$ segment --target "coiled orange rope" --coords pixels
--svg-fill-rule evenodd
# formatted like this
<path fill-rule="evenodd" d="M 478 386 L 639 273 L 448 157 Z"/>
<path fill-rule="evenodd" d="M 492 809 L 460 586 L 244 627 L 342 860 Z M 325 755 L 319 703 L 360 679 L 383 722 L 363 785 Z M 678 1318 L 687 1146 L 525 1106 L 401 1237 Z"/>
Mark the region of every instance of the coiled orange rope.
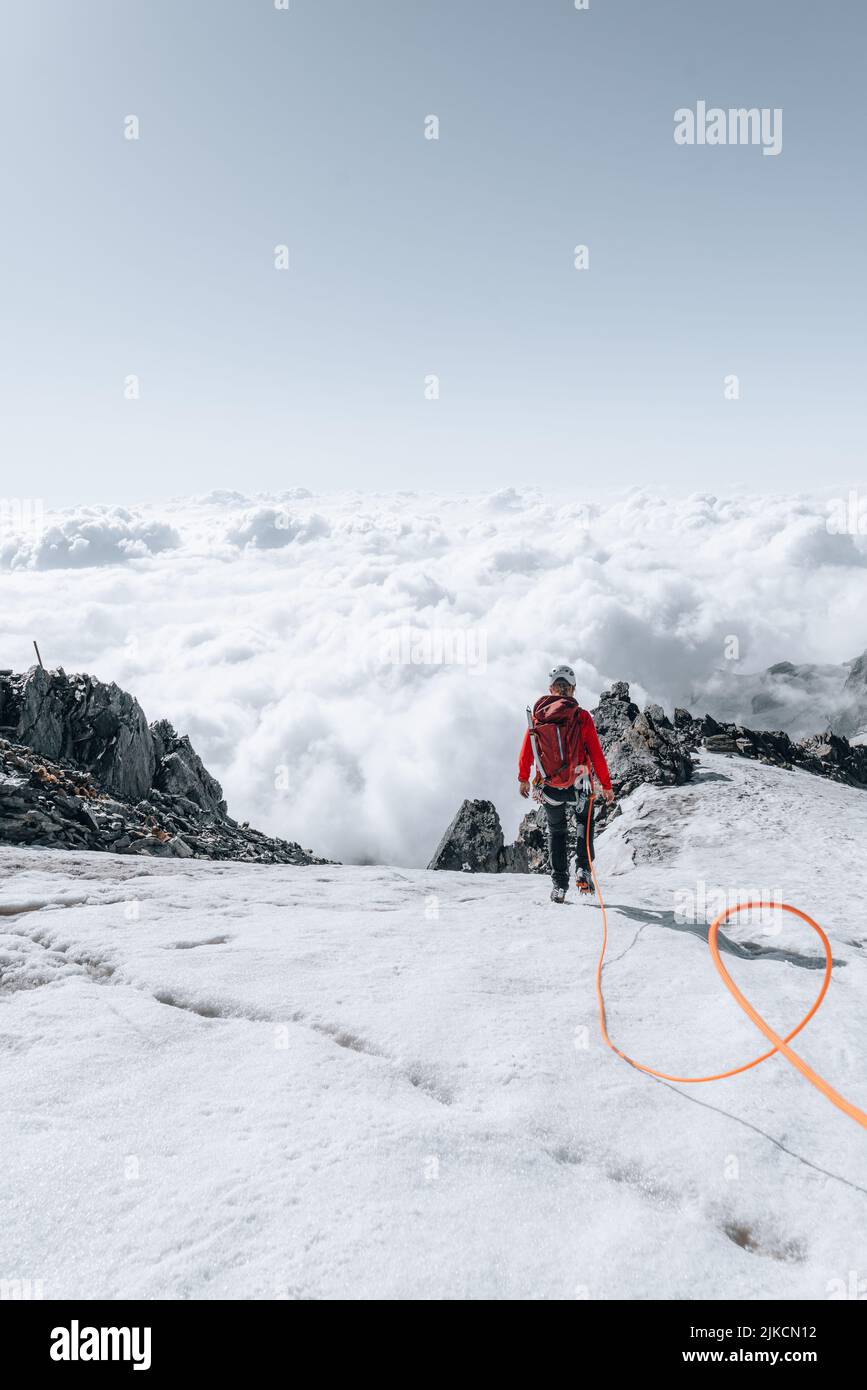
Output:
<path fill-rule="evenodd" d="M 823 929 L 804 912 L 788 904 L 752 901 L 729 906 L 713 920 L 709 930 L 708 943 L 715 966 L 724 983 L 745 1013 L 773 1045 L 769 1050 L 741 1065 L 714 1075 L 693 1077 L 669 1075 L 635 1060 L 615 1045 L 608 1034 L 602 984 L 602 972 L 607 942 L 607 919 L 605 906 L 590 853 L 590 832 L 593 804 L 595 797 L 591 780 L 586 833 L 587 856 L 595 889 L 602 915 L 603 937 L 596 973 L 596 991 L 602 1037 L 609 1048 L 636 1069 L 661 1079 L 682 1084 L 695 1084 L 727 1078 L 749 1070 L 779 1052 L 834 1105 L 863 1127 L 867 1129 L 867 1114 L 841 1095 L 810 1067 L 788 1044 L 804 1028 L 820 1007 L 830 983 L 833 960 L 831 946 Z M 780 1037 L 761 1016 L 733 981 L 721 959 L 717 941 L 719 928 L 732 914 L 753 908 L 777 909 L 794 915 L 810 926 L 818 935 L 824 948 L 826 961 L 823 982 L 812 1007 L 785 1038 Z"/>

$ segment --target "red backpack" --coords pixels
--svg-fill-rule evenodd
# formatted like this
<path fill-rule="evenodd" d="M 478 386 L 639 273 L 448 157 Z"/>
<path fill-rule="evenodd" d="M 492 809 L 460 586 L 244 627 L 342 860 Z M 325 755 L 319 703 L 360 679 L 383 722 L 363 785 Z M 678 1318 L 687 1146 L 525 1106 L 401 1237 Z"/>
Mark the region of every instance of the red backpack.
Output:
<path fill-rule="evenodd" d="M 540 698 L 536 703 L 528 720 L 532 745 L 537 768 L 540 764 L 545 782 L 557 788 L 572 785 L 574 767 L 587 761 L 581 729 L 583 709 L 572 697 L 549 695 Z"/>

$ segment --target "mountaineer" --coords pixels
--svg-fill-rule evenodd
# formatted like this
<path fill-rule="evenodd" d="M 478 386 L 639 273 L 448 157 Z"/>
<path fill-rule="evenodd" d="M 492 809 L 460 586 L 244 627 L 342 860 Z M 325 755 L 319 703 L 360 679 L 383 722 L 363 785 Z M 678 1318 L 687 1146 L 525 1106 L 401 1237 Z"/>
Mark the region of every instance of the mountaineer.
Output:
<path fill-rule="evenodd" d="M 558 665 L 549 674 L 549 694 L 537 700 L 531 711 L 527 708 L 528 726 L 520 751 L 518 775 L 520 795 L 531 796 L 530 774 L 534 761 L 536 765 L 533 794 L 544 806 L 547 818 L 549 858 L 553 881 L 552 902 L 564 903 L 569 882 L 569 860 L 567 806 L 574 805 L 578 827 L 576 850 L 576 886 L 582 895 L 592 892 L 591 865 L 593 849 L 592 803 L 588 793 L 576 785 L 578 778 L 586 786 L 591 766 L 601 785 L 605 801 L 611 803 L 615 799 L 609 771 L 592 717 L 574 698 L 576 678 L 570 666 Z M 586 851 L 589 830 L 590 859 Z"/>

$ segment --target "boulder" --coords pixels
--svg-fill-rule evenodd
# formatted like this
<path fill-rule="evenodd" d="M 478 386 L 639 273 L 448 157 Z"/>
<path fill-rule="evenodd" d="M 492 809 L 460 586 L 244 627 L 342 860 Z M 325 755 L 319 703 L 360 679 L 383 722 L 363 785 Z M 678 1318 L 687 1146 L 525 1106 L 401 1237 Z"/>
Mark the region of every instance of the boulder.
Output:
<path fill-rule="evenodd" d="M 484 800 L 464 800 L 445 832 L 428 866 L 429 869 L 481 872 L 499 872 L 505 869 L 504 838 L 499 816 L 492 802 Z"/>
<path fill-rule="evenodd" d="M 505 852 L 510 864 L 511 871 L 527 873 L 545 873 L 549 871 L 546 823 L 544 811 L 541 807 L 536 807 L 522 818 L 514 844 L 507 846 Z M 578 833 L 574 829 L 574 815 L 570 807 L 567 811 L 567 817 L 570 822 L 570 833 Z"/>
<path fill-rule="evenodd" d="M 63 670 L 50 674 L 38 666 L 31 669 L 24 678 L 19 698 L 15 731 L 16 740 L 53 759 L 60 757 L 68 740 L 67 685 Z"/>
<path fill-rule="evenodd" d="M 186 736 L 179 736 L 168 721 L 163 720 L 150 725 L 158 760 L 153 782 L 154 788 L 168 795 L 183 798 L 204 810 L 227 810 L 220 784 L 207 770 Z"/>
<path fill-rule="evenodd" d="M 704 741 L 704 745 L 708 751 L 716 753 L 728 753 L 733 754 L 738 752 L 738 747 L 737 742 L 726 733 L 719 734 L 710 734 L 705 737 Z"/>
<path fill-rule="evenodd" d="M 67 759 L 93 772 L 106 790 L 133 801 L 150 789 L 156 766 L 154 743 L 143 712 L 135 699 L 113 683 L 105 684 L 88 676 L 68 677 L 62 669 L 49 672 L 37 665 L 22 678 L 17 693 L 17 720 L 13 739 L 52 759 Z"/>
<path fill-rule="evenodd" d="M 659 705 L 650 705 L 642 714 L 630 698 L 628 682 L 615 682 L 609 690 L 604 692 L 592 714 L 611 774 L 615 790 L 619 796 L 627 795 L 642 783 L 676 785 L 688 781 L 692 775 L 694 764 L 689 748 L 689 739 L 684 737 L 684 723 L 674 727 Z"/>

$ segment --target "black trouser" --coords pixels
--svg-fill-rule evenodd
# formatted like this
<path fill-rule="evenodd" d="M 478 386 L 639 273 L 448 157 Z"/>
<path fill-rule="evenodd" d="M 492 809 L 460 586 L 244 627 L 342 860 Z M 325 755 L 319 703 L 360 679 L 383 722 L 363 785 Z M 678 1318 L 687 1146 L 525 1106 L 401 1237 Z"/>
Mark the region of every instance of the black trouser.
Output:
<path fill-rule="evenodd" d="M 576 862 L 578 870 L 584 870 L 588 877 L 590 868 L 587 853 L 587 829 L 589 820 L 590 856 L 594 855 L 593 827 L 589 798 L 578 793 L 577 788 L 553 788 L 545 787 L 543 804 L 546 813 L 548 832 L 548 849 L 552 878 L 555 886 L 564 889 L 569 887 L 569 821 L 567 815 L 567 807 L 574 806 L 577 824 Z"/>

